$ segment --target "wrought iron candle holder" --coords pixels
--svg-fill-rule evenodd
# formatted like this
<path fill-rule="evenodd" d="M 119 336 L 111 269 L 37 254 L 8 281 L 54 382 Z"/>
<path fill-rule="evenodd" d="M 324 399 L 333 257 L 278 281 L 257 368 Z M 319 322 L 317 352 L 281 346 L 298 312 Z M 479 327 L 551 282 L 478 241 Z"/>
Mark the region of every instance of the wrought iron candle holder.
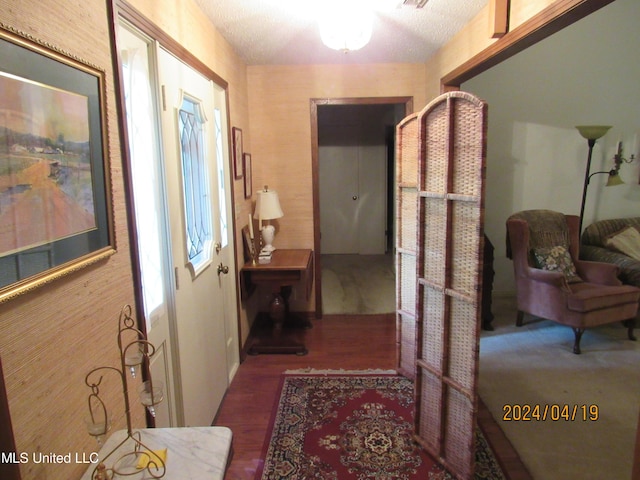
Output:
<path fill-rule="evenodd" d="M 137 328 L 130 305 L 125 305 L 120 312 L 117 339 L 121 363 L 120 368 L 109 366 L 101 366 L 90 371 L 85 378 L 85 383 L 91 390 L 88 400 L 89 415 L 86 419 L 87 428 L 90 435 L 96 437 L 98 444 L 110 428 L 110 420 L 105 403 L 100 396 L 100 386 L 103 380 L 104 373 L 112 372 L 119 376 L 122 384 L 123 398 L 127 427 L 127 437 L 102 458 L 92 473 L 92 480 L 104 480 L 136 475 L 145 473 L 156 479 L 163 477 L 166 472 L 165 461 L 143 443 L 141 433 L 132 430 L 127 372 L 135 379 L 137 368 L 143 369 L 145 381 L 138 388 L 141 403 L 146 407 L 151 415 L 155 417 L 155 406 L 164 399 L 164 387 L 162 382 L 153 382 L 149 368 L 149 358 L 153 356 L 156 350 L 154 345 L 147 341 L 145 334 Z M 127 442 L 132 443 L 131 450 L 116 457 L 114 453 Z M 114 460 L 111 467 L 107 468 L 105 462 L 114 454 Z M 135 339 L 125 344 L 125 339 L 127 335 Z M 144 468 L 138 468 L 139 462 Z"/>

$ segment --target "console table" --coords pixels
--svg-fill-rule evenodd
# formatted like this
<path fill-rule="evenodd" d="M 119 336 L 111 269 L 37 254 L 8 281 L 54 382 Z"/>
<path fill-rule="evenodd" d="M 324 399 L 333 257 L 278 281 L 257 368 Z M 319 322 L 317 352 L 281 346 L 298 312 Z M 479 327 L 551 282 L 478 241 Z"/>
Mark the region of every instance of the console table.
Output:
<path fill-rule="evenodd" d="M 149 449 L 154 450 L 167 449 L 166 464 L 166 472 L 162 479 L 173 480 L 223 480 L 228 462 L 231 448 L 232 436 L 231 430 L 226 427 L 186 427 L 182 428 L 146 428 L 134 430 L 141 433 L 142 440 Z M 98 455 L 100 460 L 128 435 L 126 430 L 121 430 L 113 433 L 108 439 Z M 132 445 L 130 439 L 106 460 L 107 466 L 111 466 L 111 462 L 119 457 L 118 453 L 122 454 L 130 450 Z M 94 464 L 87 469 L 81 480 L 90 480 L 96 465 Z M 130 460 L 132 468 L 135 469 L 136 459 L 131 456 Z M 147 476 L 142 478 L 151 478 Z"/>
<path fill-rule="evenodd" d="M 272 290 L 273 297 L 269 306 L 269 314 L 259 314 L 254 321 L 251 335 L 255 340 L 247 352 L 252 355 L 263 353 L 291 353 L 302 355 L 307 353 L 305 346 L 296 337 L 296 330 L 307 328 L 311 328 L 311 322 L 291 313 L 289 307 L 289 299 L 293 285 L 302 285 L 307 300 L 310 297 L 313 279 L 313 252 L 309 249 L 277 249 L 272 254 L 271 262 L 267 264 L 254 264 L 250 261 L 245 264 L 240 272 L 242 283 L 247 291 L 251 291 L 252 285 L 265 285 Z"/>

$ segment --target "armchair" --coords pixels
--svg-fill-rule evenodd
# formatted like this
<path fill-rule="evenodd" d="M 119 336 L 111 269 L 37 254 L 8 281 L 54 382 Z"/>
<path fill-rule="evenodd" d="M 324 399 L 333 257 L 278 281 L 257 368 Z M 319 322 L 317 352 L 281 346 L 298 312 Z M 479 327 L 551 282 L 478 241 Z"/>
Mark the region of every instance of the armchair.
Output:
<path fill-rule="evenodd" d="M 557 322 L 572 327 L 575 337 L 573 352 L 580 355 L 580 342 L 584 329 L 621 320 L 628 329 L 628 339 L 635 340 L 633 332 L 640 293 L 640 289 L 622 284 L 617 277 L 618 267 L 612 264 L 579 260 L 579 217 L 546 210 L 530 210 L 513 214 L 507 221 L 507 255 L 513 262 L 517 294 L 517 326 L 522 326 L 525 313 Z"/>

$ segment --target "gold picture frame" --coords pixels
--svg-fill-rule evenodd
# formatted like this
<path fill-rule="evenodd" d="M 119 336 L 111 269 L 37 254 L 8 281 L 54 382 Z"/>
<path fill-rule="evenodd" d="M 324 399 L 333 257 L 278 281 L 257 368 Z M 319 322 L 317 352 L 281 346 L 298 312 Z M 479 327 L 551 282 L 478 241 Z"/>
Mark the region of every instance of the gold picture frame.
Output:
<path fill-rule="evenodd" d="M 244 186 L 244 198 L 248 199 L 252 197 L 252 157 L 250 153 L 243 153 L 243 164 Z"/>
<path fill-rule="evenodd" d="M 0 104 L 5 114 L 0 118 L 0 247 L 0 303 L 111 256 L 116 251 L 111 203 L 105 93 L 105 72 L 101 69 L 0 23 Z"/>
<path fill-rule="evenodd" d="M 241 179 L 243 176 L 243 138 L 242 129 L 233 126 L 232 130 L 233 152 L 233 157 L 234 173 L 235 179 Z"/>
<path fill-rule="evenodd" d="M 244 249 L 244 261 L 247 262 L 253 259 L 257 258 L 257 253 L 255 239 L 251 238 L 249 226 L 244 226 L 242 230 Z"/>

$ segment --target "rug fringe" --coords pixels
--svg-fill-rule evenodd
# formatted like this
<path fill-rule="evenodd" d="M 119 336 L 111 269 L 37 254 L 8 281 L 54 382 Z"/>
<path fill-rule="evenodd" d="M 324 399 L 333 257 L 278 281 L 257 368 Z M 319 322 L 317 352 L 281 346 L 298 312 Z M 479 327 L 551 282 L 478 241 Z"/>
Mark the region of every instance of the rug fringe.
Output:
<path fill-rule="evenodd" d="M 395 370 L 383 369 L 348 370 L 342 369 L 317 369 L 309 367 L 308 368 L 287 370 L 283 374 L 294 375 L 302 375 L 306 374 L 321 375 L 340 375 L 344 374 L 351 375 L 364 375 L 389 374 L 396 375 L 399 373 Z"/>

